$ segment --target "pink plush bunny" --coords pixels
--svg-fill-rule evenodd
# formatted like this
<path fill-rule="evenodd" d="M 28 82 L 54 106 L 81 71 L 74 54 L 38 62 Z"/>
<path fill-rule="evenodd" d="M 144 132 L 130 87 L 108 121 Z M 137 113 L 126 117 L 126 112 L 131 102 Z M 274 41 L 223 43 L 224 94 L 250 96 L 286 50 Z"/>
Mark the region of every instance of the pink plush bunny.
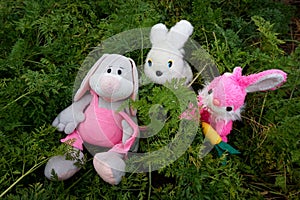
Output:
<path fill-rule="evenodd" d="M 223 142 L 227 142 L 227 135 L 231 132 L 233 121 L 240 119 L 240 113 L 243 108 L 246 95 L 251 92 L 273 90 L 280 86 L 286 81 L 287 75 L 283 71 L 274 69 L 264 71 L 259 73 L 246 76 L 242 76 L 242 68 L 236 67 L 232 73 L 226 73 L 221 76 L 217 77 L 210 83 L 204 87 L 204 89 L 199 92 L 198 99 L 198 105 L 200 109 L 201 121 L 209 124 L 220 136 Z"/>

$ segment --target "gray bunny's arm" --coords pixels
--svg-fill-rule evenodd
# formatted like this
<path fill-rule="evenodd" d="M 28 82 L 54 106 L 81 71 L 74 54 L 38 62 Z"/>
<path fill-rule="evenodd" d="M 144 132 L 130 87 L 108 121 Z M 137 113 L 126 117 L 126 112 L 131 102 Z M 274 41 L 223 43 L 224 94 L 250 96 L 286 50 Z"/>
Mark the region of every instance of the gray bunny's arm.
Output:
<path fill-rule="evenodd" d="M 91 94 L 87 93 L 81 99 L 77 101 L 72 103 L 72 104 L 61 112 L 55 119 L 52 124 L 52 126 L 56 127 L 59 131 L 63 131 L 67 134 L 69 134 L 73 132 L 80 122 L 81 123 L 85 118 L 84 111 L 87 106 L 89 105 L 92 98 Z"/>
<path fill-rule="evenodd" d="M 124 145 L 126 141 L 130 138 L 131 138 L 134 133 L 134 130 L 133 129 L 126 120 L 124 120 L 122 121 L 123 135 L 122 142 Z M 139 131 L 138 129 L 137 138 L 136 136 L 135 140 L 130 149 L 131 152 L 137 152 L 139 145 Z M 131 119 L 135 122 L 133 123 L 137 124 L 137 118 L 135 117 L 131 117 Z"/>
<path fill-rule="evenodd" d="M 131 137 L 133 133 L 133 129 L 132 128 L 128 123 L 126 120 L 122 120 L 122 124 L 123 132 L 122 142 L 123 144 Z"/>

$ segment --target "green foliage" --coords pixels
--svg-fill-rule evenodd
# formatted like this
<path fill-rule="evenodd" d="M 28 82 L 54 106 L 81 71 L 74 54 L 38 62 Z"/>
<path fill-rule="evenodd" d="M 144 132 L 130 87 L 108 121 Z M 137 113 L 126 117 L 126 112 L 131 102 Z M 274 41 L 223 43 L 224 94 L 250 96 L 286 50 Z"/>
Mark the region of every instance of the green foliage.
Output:
<path fill-rule="evenodd" d="M 159 22 L 161 16 L 156 8 L 152 3 L 139 0 L 132 0 L 128 1 L 120 0 L 114 0 L 110 1 L 111 9 L 116 11 L 111 13 L 103 23 L 100 23 L 99 26 L 105 33 L 105 37 L 109 37 L 114 35 L 123 31 L 141 27 L 151 27 L 155 22 Z M 138 9 L 132 9 L 135 8 L 138 4 Z"/>
<path fill-rule="evenodd" d="M 275 55 L 279 53 L 284 53 L 284 51 L 280 49 L 279 49 L 278 45 L 283 44 L 284 42 L 284 41 L 277 38 L 278 34 L 279 33 L 275 33 L 271 30 L 273 30 L 274 24 L 270 24 L 270 22 L 264 20 L 262 17 L 258 16 L 253 16 L 252 19 L 257 27 L 258 27 L 258 31 L 260 32 L 261 37 L 259 41 L 260 41 L 262 50 L 273 52 Z"/>
<path fill-rule="evenodd" d="M 300 159 L 299 145 L 300 95 L 300 47 L 293 49 L 291 54 L 285 53 L 281 47 L 292 41 L 289 34 L 289 22 L 292 17 L 298 17 L 294 7 L 269 0 L 235 0 L 231 1 L 213 0 L 169 0 L 165 1 L 117 0 L 110 1 L 24 0 L 8 1 L 0 0 L 0 146 L 2 150 L 0 161 L 0 198 L 7 199 L 227 199 L 257 199 L 270 198 L 299 199 Z M 193 39 L 202 45 L 215 60 L 220 72 L 230 71 L 237 65 L 242 66 L 247 74 L 273 68 L 281 69 L 288 73 L 288 80 L 279 90 L 262 93 L 248 94 L 246 107 L 242 117 L 244 121 L 234 123 L 234 129 L 229 137 L 230 144 L 243 153 L 239 156 L 227 156 L 228 165 L 222 166 L 222 158 L 218 158 L 214 151 L 201 160 L 198 156 L 202 140 L 201 129 L 197 130 L 197 134 L 189 148 L 176 161 L 157 171 L 146 173 L 127 173 L 119 186 L 111 186 L 102 181 L 93 168 L 91 156 L 87 154 L 87 165 L 71 179 L 64 182 L 51 182 L 43 176 L 44 163 L 52 156 L 64 152 L 67 148 L 58 141 L 64 136 L 51 127 L 51 122 L 59 112 L 71 103 L 74 81 L 80 66 L 88 54 L 105 39 L 126 30 L 142 27 L 149 27 L 160 22 L 171 26 L 180 19 L 188 19 L 194 26 Z M 196 94 L 191 91 L 177 93 L 169 88 L 151 84 L 141 86 L 138 101 L 132 103 L 138 110 L 139 125 L 153 124 L 155 128 L 161 128 L 155 136 L 140 141 L 140 152 L 154 151 L 175 140 L 181 130 L 181 121 L 178 117 L 182 111 L 179 105 L 188 105 L 187 99 Z M 146 52 L 135 51 L 127 54 L 142 65 Z M 178 142 L 175 147 L 180 148 L 183 144 Z M 159 163 L 160 159 L 152 162 Z M 299 45 L 299 41 L 292 42 Z"/>
<path fill-rule="evenodd" d="M 289 74 L 287 83 L 279 90 L 266 93 L 257 94 L 253 94 L 252 98 L 248 100 L 249 105 L 247 109 L 245 119 L 250 126 L 245 126 L 239 130 L 241 135 L 249 136 L 248 139 L 243 142 L 247 144 L 239 146 L 245 157 L 245 164 L 251 166 L 251 170 L 244 171 L 248 176 L 249 187 L 263 191 L 269 187 L 267 196 L 277 195 L 282 197 L 285 196 L 293 199 L 297 199 L 297 191 L 300 183 L 295 180 L 299 178 L 299 122 L 299 111 L 300 105 L 298 88 L 300 84 L 299 75 L 299 47 L 292 55 L 284 57 L 278 57 L 274 62 Z M 242 137 L 236 142 L 242 144 Z M 260 110 L 254 109 L 258 107 L 261 108 Z"/>

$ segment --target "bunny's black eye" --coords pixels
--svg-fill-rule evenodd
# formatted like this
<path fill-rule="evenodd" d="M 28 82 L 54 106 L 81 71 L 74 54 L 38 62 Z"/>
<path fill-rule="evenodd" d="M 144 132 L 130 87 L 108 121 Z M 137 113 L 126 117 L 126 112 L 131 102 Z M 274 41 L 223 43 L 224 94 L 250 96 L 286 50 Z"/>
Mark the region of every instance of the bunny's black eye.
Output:
<path fill-rule="evenodd" d="M 150 58 L 147 62 L 149 67 L 153 66 L 152 65 L 152 60 Z"/>
<path fill-rule="evenodd" d="M 226 111 L 229 112 L 233 110 L 233 108 L 231 107 L 226 107 Z"/>
<path fill-rule="evenodd" d="M 208 89 L 208 93 L 209 95 L 212 94 L 213 90 L 211 88 L 209 91 Z"/>
<path fill-rule="evenodd" d="M 173 62 L 174 61 L 170 60 L 168 62 L 168 67 L 171 68 L 173 64 Z"/>
<path fill-rule="evenodd" d="M 122 70 L 120 69 L 117 71 L 118 75 L 121 75 L 122 74 Z"/>
<path fill-rule="evenodd" d="M 109 68 L 108 70 L 107 68 L 107 73 L 111 73 L 112 70 Z"/>

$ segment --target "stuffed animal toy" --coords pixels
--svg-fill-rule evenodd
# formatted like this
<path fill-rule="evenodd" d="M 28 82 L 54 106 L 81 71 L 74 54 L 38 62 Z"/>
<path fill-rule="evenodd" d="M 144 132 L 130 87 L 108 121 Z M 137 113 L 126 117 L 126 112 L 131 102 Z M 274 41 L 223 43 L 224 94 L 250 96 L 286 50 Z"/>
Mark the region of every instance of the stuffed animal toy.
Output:
<path fill-rule="evenodd" d="M 239 152 L 227 144 L 228 140 L 227 136 L 232 130 L 233 121 L 241 119 L 241 111 L 242 111 L 247 93 L 259 91 L 274 90 L 286 81 L 287 75 L 283 71 L 274 69 L 264 71 L 259 73 L 246 76 L 242 76 L 242 68 L 236 67 L 232 73 L 226 73 L 221 76 L 215 78 L 201 90 L 198 96 L 198 105 L 200 109 L 200 114 L 204 133 L 211 143 L 211 144 L 215 146 L 220 156 L 224 151 L 228 151 L 231 154 L 238 154 Z"/>
<path fill-rule="evenodd" d="M 181 79 L 185 78 L 186 84 L 187 84 L 192 80 L 193 76 L 192 71 L 188 63 L 184 59 L 184 45 L 192 33 L 193 31 L 193 27 L 187 20 L 182 20 L 179 22 L 168 31 L 165 25 L 160 23 L 153 26 L 150 33 L 150 39 L 152 47 L 147 55 L 146 61 L 144 65 L 144 71 L 146 76 L 153 82 L 159 84 L 163 84 L 168 81 L 169 82 L 173 79 Z"/>
<path fill-rule="evenodd" d="M 114 185 L 118 184 L 125 173 L 125 165 L 124 158 L 134 143 L 139 133 L 138 127 L 135 122 L 136 121 L 134 111 L 128 106 L 124 108 L 124 105 L 130 97 L 134 101 L 138 90 L 138 75 L 135 63 L 132 59 L 116 54 L 104 54 L 93 66 L 83 80 L 80 87 L 74 97 L 74 102 L 57 116 L 53 122 L 53 126 L 57 127 L 59 131 L 64 131 L 68 136 L 60 141 L 73 145 L 72 157 L 76 156 L 71 160 L 67 159 L 66 155 L 62 156 L 54 156 L 48 162 L 45 168 L 45 176 L 49 179 L 53 179 L 53 172 L 58 180 L 66 180 L 75 174 L 81 168 L 75 163 L 83 160 L 83 144 L 90 144 L 107 149 L 107 151 L 95 154 L 93 158 L 93 164 L 96 171 L 103 180 Z"/>

